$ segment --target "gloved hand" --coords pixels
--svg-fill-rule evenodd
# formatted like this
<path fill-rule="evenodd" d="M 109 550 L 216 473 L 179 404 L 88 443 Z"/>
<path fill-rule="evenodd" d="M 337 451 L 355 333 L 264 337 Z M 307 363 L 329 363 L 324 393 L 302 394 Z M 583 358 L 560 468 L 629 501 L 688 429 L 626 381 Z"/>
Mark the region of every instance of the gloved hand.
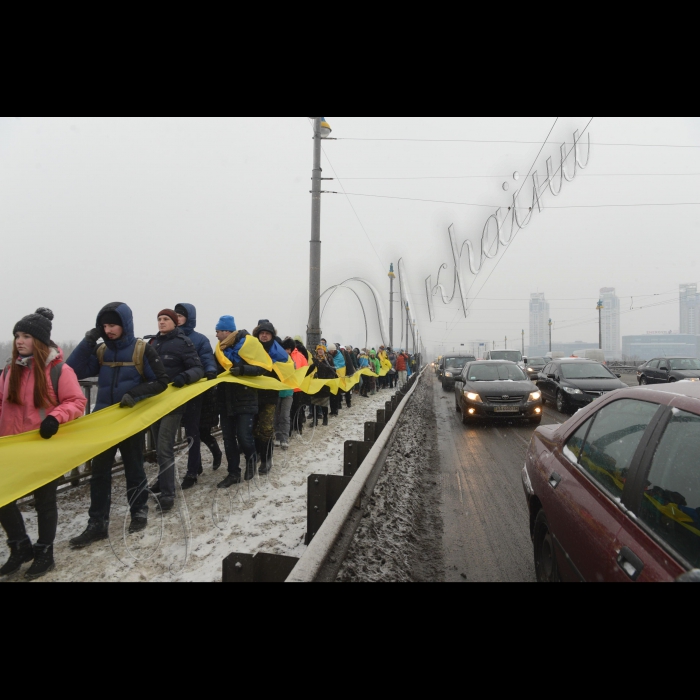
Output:
<path fill-rule="evenodd" d="M 173 386 L 177 389 L 179 389 L 183 388 L 186 384 L 186 379 L 184 375 L 178 375 L 173 381 Z"/>
<path fill-rule="evenodd" d="M 254 377 L 258 377 L 264 375 L 264 370 L 261 368 L 253 366 L 244 366 L 242 369 L 242 374 L 245 376 Z"/>
<path fill-rule="evenodd" d="M 47 440 L 51 438 L 57 434 L 60 425 L 58 420 L 52 416 L 47 416 L 41 424 L 40 429 L 40 434 L 43 439 Z"/>
<path fill-rule="evenodd" d="M 135 399 L 128 393 L 123 396 L 120 406 L 122 408 L 131 408 L 135 407 L 136 403 Z"/>
<path fill-rule="evenodd" d="M 88 331 L 85 335 L 85 339 L 92 345 L 96 345 L 102 337 L 102 333 L 100 329 L 95 327 Z"/>
<path fill-rule="evenodd" d="M 243 372 L 242 371 L 243 367 L 235 367 L 231 368 L 230 373 L 233 376 L 238 377 L 242 376 Z"/>
<path fill-rule="evenodd" d="M 210 372 L 206 374 L 206 378 L 208 381 L 212 381 L 216 379 L 217 379 L 218 375 L 216 372 Z"/>

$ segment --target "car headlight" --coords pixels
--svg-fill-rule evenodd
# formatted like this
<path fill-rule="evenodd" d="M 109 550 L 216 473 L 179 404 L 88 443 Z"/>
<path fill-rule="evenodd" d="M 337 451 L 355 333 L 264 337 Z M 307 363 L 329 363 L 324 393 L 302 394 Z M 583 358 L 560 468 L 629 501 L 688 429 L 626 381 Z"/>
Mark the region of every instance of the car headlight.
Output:
<path fill-rule="evenodd" d="M 530 394 L 529 399 L 530 402 L 536 402 L 540 400 L 542 396 L 541 392 L 534 392 Z"/>
<path fill-rule="evenodd" d="M 562 387 L 563 390 L 569 394 L 576 395 L 580 395 L 584 393 L 579 389 L 574 388 L 570 387 Z"/>
<path fill-rule="evenodd" d="M 453 374 L 449 372 L 446 372 L 445 375 L 446 378 L 452 378 L 453 376 Z"/>
<path fill-rule="evenodd" d="M 466 395 L 467 399 L 473 402 L 480 403 L 482 403 L 482 399 L 481 399 L 480 395 L 473 393 L 466 393 Z"/>
<path fill-rule="evenodd" d="M 529 367 L 528 366 L 527 371 L 531 373 L 536 373 L 536 370 L 534 368 Z"/>

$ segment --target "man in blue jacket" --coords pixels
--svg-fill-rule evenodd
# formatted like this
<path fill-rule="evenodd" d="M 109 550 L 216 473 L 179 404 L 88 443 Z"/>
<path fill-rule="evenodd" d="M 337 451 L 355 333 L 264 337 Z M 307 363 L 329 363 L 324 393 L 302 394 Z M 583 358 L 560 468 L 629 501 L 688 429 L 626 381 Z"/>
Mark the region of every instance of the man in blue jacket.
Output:
<path fill-rule="evenodd" d="M 182 490 L 192 489 L 197 483 L 198 478 L 203 472 L 201 452 L 200 424 L 204 394 L 187 403 L 182 423 L 185 430 L 186 438 L 192 441 L 189 451 L 187 473 L 182 483 Z M 178 316 L 179 327 L 195 346 L 204 370 L 206 378 L 210 381 L 217 378 L 218 374 L 213 350 L 210 341 L 203 335 L 195 331 L 197 323 L 196 307 L 190 304 L 181 303 L 176 305 L 174 309 Z"/>
<path fill-rule="evenodd" d="M 140 401 L 162 393 L 168 387 L 169 378 L 162 361 L 154 349 L 135 337 L 132 311 L 126 304 L 115 302 L 104 307 L 97 316 L 96 326 L 87 332 L 85 337 L 67 361 L 80 380 L 98 376 L 98 390 L 95 412 L 119 403 L 124 408 L 130 408 Z M 84 533 L 70 542 L 71 548 L 80 549 L 107 538 L 111 504 L 112 471 L 117 450 L 121 453 L 127 484 L 127 497 L 131 515 L 130 534 L 146 529 L 148 513 L 148 496 L 143 453 L 143 433 L 139 433 L 94 458 L 92 465 L 91 492 L 91 503 L 88 526 Z M 98 345 L 100 338 L 105 343 Z"/>

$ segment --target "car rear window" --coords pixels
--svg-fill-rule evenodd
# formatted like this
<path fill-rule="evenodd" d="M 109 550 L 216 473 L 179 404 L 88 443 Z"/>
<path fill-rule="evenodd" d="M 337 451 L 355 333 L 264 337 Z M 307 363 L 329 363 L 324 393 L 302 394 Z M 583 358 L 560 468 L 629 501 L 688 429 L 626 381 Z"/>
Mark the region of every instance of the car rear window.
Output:
<path fill-rule="evenodd" d="M 673 415 L 654 455 L 639 516 L 641 520 L 694 567 L 700 567 L 700 416 L 674 409 Z"/>
<path fill-rule="evenodd" d="M 472 364 L 469 369 L 469 380 L 479 382 L 514 381 L 529 381 L 520 368 L 516 365 L 509 364 L 497 365 L 486 365 Z"/>
<path fill-rule="evenodd" d="M 605 406 L 570 439 L 565 449 L 566 456 L 581 467 L 590 477 L 615 498 L 621 498 L 631 465 L 638 446 L 651 421 L 659 409 L 659 405 L 633 400 L 621 400 Z"/>

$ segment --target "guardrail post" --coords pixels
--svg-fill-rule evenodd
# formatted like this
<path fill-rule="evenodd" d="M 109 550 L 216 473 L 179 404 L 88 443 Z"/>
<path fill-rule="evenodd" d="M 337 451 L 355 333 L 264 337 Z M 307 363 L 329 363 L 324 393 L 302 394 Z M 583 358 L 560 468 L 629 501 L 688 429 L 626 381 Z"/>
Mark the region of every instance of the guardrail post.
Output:
<path fill-rule="evenodd" d="M 377 424 L 376 433 L 377 439 L 381 435 L 386 425 L 385 412 L 384 408 L 377 410 Z"/>
<path fill-rule="evenodd" d="M 295 558 L 261 553 L 254 555 L 247 554 L 232 554 L 223 561 L 222 583 L 283 583 L 289 576 L 299 560 Z"/>
<path fill-rule="evenodd" d="M 342 495 L 345 489 L 353 478 L 349 476 L 319 475 L 311 475 L 308 480 L 307 530 L 305 541 L 307 546 L 311 542 Z"/>
<path fill-rule="evenodd" d="M 385 403 L 385 421 L 388 423 L 391 419 L 393 415 L 393 409 L 391 401 L 389 401 Z"/>
<path fill-rule="evenodd" d="M 376 423 L 372 422 L 366 422 L 365 425 L 364 436 L 365 434 L 365 442 L 370 443 L 374 443 L 377 438 L 376 427 Z"/>

